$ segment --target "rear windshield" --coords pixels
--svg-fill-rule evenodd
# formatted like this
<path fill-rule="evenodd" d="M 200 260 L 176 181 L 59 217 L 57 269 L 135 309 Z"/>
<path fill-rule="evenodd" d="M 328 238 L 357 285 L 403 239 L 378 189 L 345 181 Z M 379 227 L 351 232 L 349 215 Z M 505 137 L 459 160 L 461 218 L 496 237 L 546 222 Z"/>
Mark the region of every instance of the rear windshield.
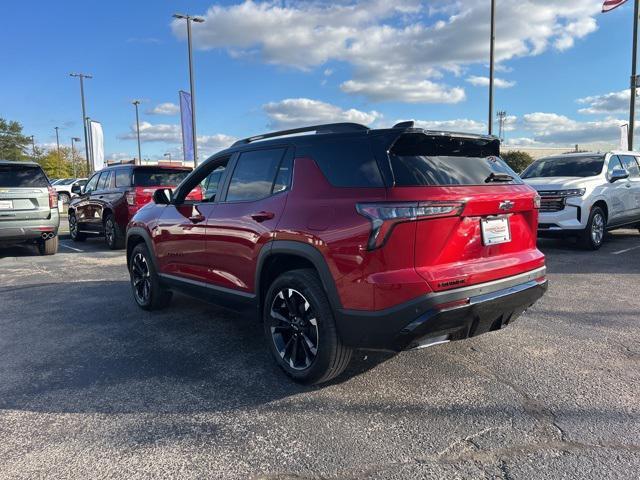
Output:
<path fill-rule="evenodd" d="M 555 177 L 590 177 L 599 175 L 602 171 L 604 166 L 604 157 L 599 155 L 595 156 L 552 157 L 538 160 L 529 166 L 522 174 L 522 178 Z"/>
<path fill-rule="evenodd" d="M 184 178 L 191 172 L 187 170 L 183 170 L 163 168 L 146 168 L 142 169 L 136 169 L 134 173 L 134 186 L 147 187 L 174 187 L 181 183 Z"/>
<path fill-rule="evenodd" d="M 517 174 L 498 156 L 499 144 L 497 140 L 428 135 L 421 134 L 405 134 L 398 139 L 389 154 L 396 186 L 474 185 L 522 183 Z"/>
<path fill-rule="evenodd" d="M 45 188 L 49 186 L 49 182 L 41 168 L 37 166 L 21 165 L 17 163 L 14 165 L 0 165 L 0 187 L 4 187 Z"/>

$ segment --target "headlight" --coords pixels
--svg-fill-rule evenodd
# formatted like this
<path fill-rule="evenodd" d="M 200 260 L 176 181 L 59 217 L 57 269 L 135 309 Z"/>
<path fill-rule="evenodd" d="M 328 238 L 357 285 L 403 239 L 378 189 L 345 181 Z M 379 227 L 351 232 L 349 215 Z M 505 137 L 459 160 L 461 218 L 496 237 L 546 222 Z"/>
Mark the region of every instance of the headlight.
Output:
<path fill-rule="evenodd" d="M 583 188 L 579 188 L 581 189 L 571 189 L 559 191 L 558 194 L 563 197 L 579 197 L 584 195 L 587 189 Z"/>

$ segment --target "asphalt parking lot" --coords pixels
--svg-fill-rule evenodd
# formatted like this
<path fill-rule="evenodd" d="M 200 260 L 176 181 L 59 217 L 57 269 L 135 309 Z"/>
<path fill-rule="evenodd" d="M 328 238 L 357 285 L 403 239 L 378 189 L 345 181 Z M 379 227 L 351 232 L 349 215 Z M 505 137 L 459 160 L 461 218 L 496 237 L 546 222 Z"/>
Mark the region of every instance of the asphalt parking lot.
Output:
<path fill-rule="evenodd" d="M 0 478 L 238 478 L 280 479 L 499 478 L 507 479 L 568 478 L 638 478 L 640 463 L 640 236 L 636 230 L 615 231 L 600 252 L 579 251 L 563 241 L 541 240 L 541 249 L 547 254 L 551 285 L 548 294 L 512 327 L 482 337 L 393 356 L 361 354 L 340 380 L 318 389 L 291 384 L 274 365 L 264 347 L 260 329 L 251 319 L 178 295 L 167 311 L 150 314 L 136 308 L 131 297 L 123 252 L 109 252 L 98 239 L 77 245 L 63 238 L 58 256 L 38 257 L 33 249 L 23 247 L 0 250 Z"/>

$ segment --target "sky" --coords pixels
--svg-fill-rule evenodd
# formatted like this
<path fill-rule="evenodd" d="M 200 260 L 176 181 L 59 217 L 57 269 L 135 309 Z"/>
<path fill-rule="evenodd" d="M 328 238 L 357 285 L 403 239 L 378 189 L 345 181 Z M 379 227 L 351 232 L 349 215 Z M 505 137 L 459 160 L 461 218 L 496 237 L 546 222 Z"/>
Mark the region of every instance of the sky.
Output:
<path fill-rule="evenodd" d="M 19 2 L 6 0 L 1 5 L 0 52 L 0 117 L 17 121 L 46 148 L 56 144 L 54 126 L 60 126 L 60 143 L 68 146 L 72 137 L 83 137 L 79 82 L 68 74 L 80 71 L 94 76 L 85 83 L 87 115 L 103 124 L 107 159 L 130 159 L 136 155 L 134 99 L 139 99 L 143 159 L 180 158 L 182 154 L 177 91 L 189 89 L 185 23 L 171 18 L 176 11 L 204 17 L 205 23 L 193 25 L 198 141 L 203 158 L 227 146 L 236 139 L 278 129 L 338 121 L 353 121 L 375 127 L 388 127 L 401 120 L 413 120 L 425 128 L 485 133 L 487 129 L 489 34 L 489 0 L 256 1 L 165 1 L 153 0 L 90 2 L 76 0 Z M 496 76 L 495 109 L 507 111 L 505 142 L 522 146 L 569 146 L 593 143 L 619 143 L 619 126 L 628 121 L 633 1 L 609 13 L 601 14 L 602 0 L 498 0 L 496 15 Z"/>

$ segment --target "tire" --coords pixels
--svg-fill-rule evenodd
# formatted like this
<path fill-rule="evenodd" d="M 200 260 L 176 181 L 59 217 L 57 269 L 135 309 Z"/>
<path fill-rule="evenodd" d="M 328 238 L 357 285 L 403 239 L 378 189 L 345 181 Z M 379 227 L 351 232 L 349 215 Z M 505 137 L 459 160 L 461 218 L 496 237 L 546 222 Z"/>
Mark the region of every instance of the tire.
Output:
<path fill-rule="evenodd" d="M 607 218 L 603 210 L 599 207 L 595 205 L 591 210 L 587 224 L 587 228 L 583 232 L 579 240 L 582 247 L 588 250 L 596 250 L 600 249 L 604 241 L 604 237 L 606 233 Z"/>
<path fill-rule="evenodd" d="M 59 196 L 59 200 L 66 206 L 69 205 L 71 198 L 69 194 L 65 192 L 61 192 L 58 196 Z"/>
<path fill-rule="evenodd" d="M 69 231 L 71 239 L 75 242 L 84 242 L 86 239 L 86 234 L 79 232 L 78 228 L 77 219 L 75 212 L 71 211 L 68 214 Z"/>
<path fill-rule="evenodd" d="M 144 310 L 159 310 L 167 307 L 170 303 L 172 296 L 172 292 L 166 289 L 161 285 L 150 254 L 145 244 L 142 243 L 135 246 L 131 253 L 128 264 L 129 264 L 130 280 L 133 296 L 138 306 Z"/>
<path fill-rule="evenodd" d="M 305 384 L 316 384 L 326 382 L 336 377 L 344 371 L 352 357 L 352 349 L 342 344 L 337 331 L 332 308 L 322 285 L 315 271 L 310 269 L 301 269 L 287 272 L 279 276 L 270 287 L 264 299 L 263 310 L 264 333 L 269 348 L 276 362 L 293 381 Z"/>
<path fill-rule="evenodd" d="M 115 250 L 124 248 L 125 241 L 123 233 L 121 229 L 118 225 L 113 214 L 108 214 L 104 221 L 105 243 L 111 250 Z"/>
<path fill-rule="evenodd" d="M 59 239 L 57 235 L 53 237 L 46 240 L 39 240 L 37 244 L 39 254 L 45 256 L 54 255 L 57 253 L 59 244 Z"/>

